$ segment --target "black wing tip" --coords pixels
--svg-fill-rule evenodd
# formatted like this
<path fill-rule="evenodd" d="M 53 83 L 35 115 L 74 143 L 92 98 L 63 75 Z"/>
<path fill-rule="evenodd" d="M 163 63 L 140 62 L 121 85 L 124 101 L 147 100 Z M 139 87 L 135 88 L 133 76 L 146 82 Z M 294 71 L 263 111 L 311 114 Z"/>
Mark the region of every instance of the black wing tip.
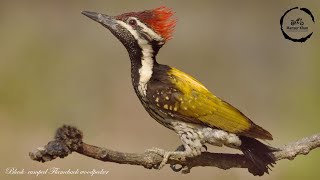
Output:
<path fill-rule="evenodd" d="M 243 133 L 243 135 L 264 140 L 273 140 L 273 138 L 272 134 L 268 131 L 252 122 L 252 126 L 248 130 Z"/>
<path fill-rule="evenodd" d="M 250 160 L 253 164 L 254 165 L 251 169 L 250 167 L 248 171 L 255 175 L 261 176 L 265 174 L 269 174 L 269 169 L 271 172 L 271 168 L 276 164 L 276 160 L 272 153 L 273 152 L 278 150 L 279 149 L 268 146 L 253 138 L 244 136 L 240 136 L 241 144 L 240 148 L 243 152 L 246 158 Z"/>

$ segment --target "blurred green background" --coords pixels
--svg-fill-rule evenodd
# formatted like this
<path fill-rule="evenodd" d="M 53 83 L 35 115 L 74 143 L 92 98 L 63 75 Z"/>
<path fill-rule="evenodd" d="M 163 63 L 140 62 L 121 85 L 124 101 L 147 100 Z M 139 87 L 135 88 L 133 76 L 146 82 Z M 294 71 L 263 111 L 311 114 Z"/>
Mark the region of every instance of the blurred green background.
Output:
<path fill-rule="evenodd" d="M 174 9 L 178 22 L 173 39 L 164 46 L 159 55 L 158 61 L 178 68 L 196 77 L 217 95 L 236 106 L 257 123 L 271 132 L 275 140 L 269 143 L 274 146 L 281 145 L 319 132 L 320 128 L 320 70 L 320 29 L 319 25 L 320 11 L 320 1 L 221 1 L 204 0 L 200 1 L 134 1 L 124 0 L 110 1 L 50 0 L 6 1 L 0 0 L 0 96 L 1 146 L 0 179 L 37 179 L 31 175 L 6 175 L 4 172 L 7 167 L 16 167 L 20 169 L 35 170 L 57 167 L 63 169 L 80 169 L 84 170 L 103 169 L 110 171 L 106 176 L 95 175 L 94 179 L 191 179 L 256 179 L 244 169 L 221 170 L 216 168 L 195 168 L 187 175 L 172 172 L 168 165 L 160 171 L 143 169 L 142 167 L 100 162 L 75 153 L 64 159 L 58 159 L 44 164 L 32 161 L 28 158 L 28 152 L 48 142 L 57 128 L 64 124 L 74 125 L 84 131 L 84 142 L 126 152 L 141 152 L 152 147 L 158 147 L 170 150 L 175 149 L 180 143 L 176 135 L 160 125 L 148 115 L 140 104 L 131 86 L 130 65 L 126 50 L 111 33 L 98 24 L 80 14 L 83 9 L 114 15 L 130 11 L 144 10 L 166 5 Z M 306 43 L 294 43 L 283 38 L 278 21 L 285 11 L 295 6 L 306 7 L 313 13 L 317 22 L 313 27 L 313 36 Z M 259 179 L 319 179 L 320 150 L 314 150 L 307 156 L 299 156 L 293 161 L 283 160 L 278 163 L 271 173 Z M 71 175 L 44 175 L 41 179 L 85 179 L 89 176 Z M 211 148 L 211 150 L 222 152 L 230 150 L 223 148 Z"/>

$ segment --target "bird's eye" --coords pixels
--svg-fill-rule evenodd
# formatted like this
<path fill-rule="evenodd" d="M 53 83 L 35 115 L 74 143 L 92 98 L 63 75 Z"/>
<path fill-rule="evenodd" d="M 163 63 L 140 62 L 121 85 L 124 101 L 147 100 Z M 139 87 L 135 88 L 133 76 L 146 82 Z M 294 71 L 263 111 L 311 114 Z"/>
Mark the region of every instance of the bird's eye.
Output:
<path fill-rule="evenodd" d="M 137 23 L 135 19 L 130 19 L 128 23 L 130 24 L 128 25 L 135 26 Z"/>

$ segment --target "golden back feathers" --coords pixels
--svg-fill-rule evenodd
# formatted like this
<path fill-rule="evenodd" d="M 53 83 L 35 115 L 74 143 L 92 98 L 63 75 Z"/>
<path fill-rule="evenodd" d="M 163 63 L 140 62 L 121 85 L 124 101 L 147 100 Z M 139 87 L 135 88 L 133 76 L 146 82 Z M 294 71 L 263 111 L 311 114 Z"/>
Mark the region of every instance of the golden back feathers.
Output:
<path fill-rule="evenodd" d="M 236 108 L 212 94 L 205 86 L 195 79 L 187 74 L 175 68 L 171 68 L 168 72 L 171 82 L 180 93 L 175 93 L 174 99 L 179 102 L 180 106 L 177 112 L 183 116 L 193 119 L 194 123 L 203 123 L 211 127 L 215 127 L 232 133 L 239 134 L 255 138 L 266 139 L 272 140 L 272 136 L 270 133 L 254 123 Z"/>

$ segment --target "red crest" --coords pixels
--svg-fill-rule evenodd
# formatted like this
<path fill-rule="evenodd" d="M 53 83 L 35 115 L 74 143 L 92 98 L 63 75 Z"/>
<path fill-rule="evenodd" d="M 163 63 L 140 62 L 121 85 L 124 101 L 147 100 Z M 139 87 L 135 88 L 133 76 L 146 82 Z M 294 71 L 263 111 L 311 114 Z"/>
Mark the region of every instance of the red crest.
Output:
<path fill-rule="evenodd" d="M 166 40 L 165 41 L 169 40 L 173 37 L 172 36 L 176 23 L 176 19 L 173 19 L 172 17 L 174 13 L 171 9 L 164 6 L 162 6 L 157 8 L 140 12 L 135 12 L 127 13 L 117 16 L 117 19 L 121 19 L 123 20 L 131 16 L 136 17 L 139 19 L 152 29 L 162 37 Z"/>
<path fill-rule="evenodd" d="M 149 11 L 151 11 L 152 15 L 150 18 L 146 18 L 145 20 L 148 25 L 155 31 L 161 35 L 166 41 L 171 39 L 173 34 L 174 28 L 176 24 L 176 19 L 173 19 L 172 17 L 174 13 L 171 9 L 164 6 L 162 6 Z"/>

